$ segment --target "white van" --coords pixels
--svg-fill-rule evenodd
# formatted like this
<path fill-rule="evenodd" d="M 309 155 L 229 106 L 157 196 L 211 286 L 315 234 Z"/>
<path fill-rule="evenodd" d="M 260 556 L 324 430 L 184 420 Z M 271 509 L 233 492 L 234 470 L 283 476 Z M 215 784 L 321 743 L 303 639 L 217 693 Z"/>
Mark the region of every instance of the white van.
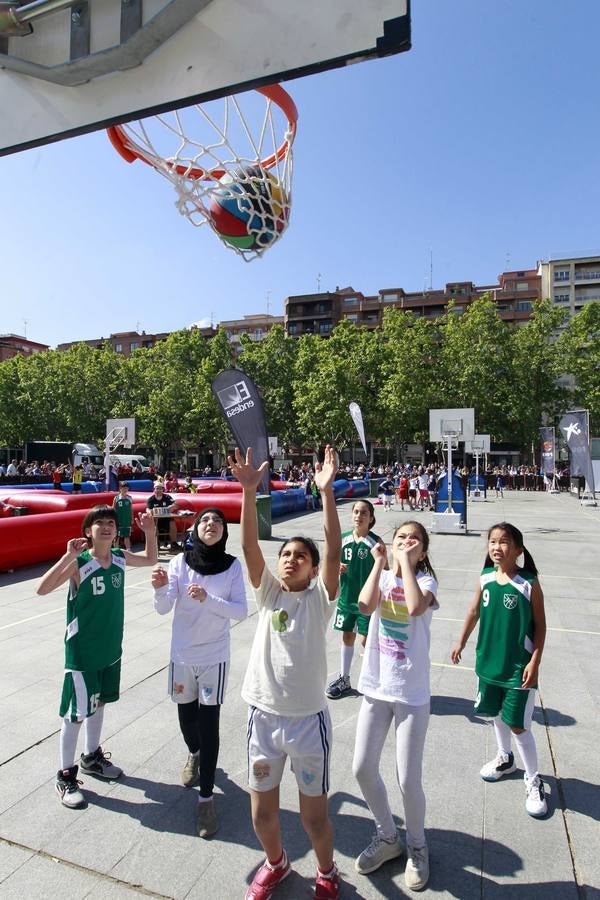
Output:
<path fill-rule="evenodd" d="M 104 454 L 96 445 L 85 443 L 74 443 L 71 457 L 73 466 L 82 465 L 88 462 L 100 469 L 104 464 Z"/>
<path fill-rule="evenodd" d="M 150 461 L 142 455 L 138 454 L 111 454 L 110 458 L 113 465 L 129 465 L 135 470 L 139 464 L 143 472 L 149 472 Z"/>

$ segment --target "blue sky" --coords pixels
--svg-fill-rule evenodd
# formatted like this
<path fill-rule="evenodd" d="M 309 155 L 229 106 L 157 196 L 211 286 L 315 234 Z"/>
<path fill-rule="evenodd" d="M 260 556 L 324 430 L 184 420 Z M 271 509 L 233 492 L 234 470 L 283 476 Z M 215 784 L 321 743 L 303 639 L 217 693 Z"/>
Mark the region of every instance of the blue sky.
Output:
<path fill-rule="evenodd" d="M 1 332 L 22 334 L 49 345 L 138 328 L 147 332 L 173 330 L 200 320 L 218 321 L 257 312 L 282 313 L 285 296 L 321 290 L 350 285 L 366 294 L 394 286 L 416 291 L 429 284 L 431 254 L 434 288 L 459 278 L 492 284 L 501 270 L 529 267 L 552 254 L 600 251 L 600 119 L 598 113 L 600 6 L 595 0 L 567 4 L 558 0 L 412 0 L 413 47 L 410 52 L 286 83 L 301 113 L 295 149 L 292 220 L 284 238 L 259 260 L 248 265 L 223 246 L 208 228 L 195 229 L 175 211 L 173 188 L 146 166 L 124 164 L 101 132 L 1 158 L 3 231 Z"/>

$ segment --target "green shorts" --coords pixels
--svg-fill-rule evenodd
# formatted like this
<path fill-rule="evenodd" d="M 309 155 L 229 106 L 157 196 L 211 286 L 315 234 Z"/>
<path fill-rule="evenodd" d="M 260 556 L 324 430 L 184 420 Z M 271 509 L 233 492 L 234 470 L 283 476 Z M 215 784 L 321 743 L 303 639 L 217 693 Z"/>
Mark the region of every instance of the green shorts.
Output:
<path fill-rule="evenodd" d="M 531 726 L 532 717 L 535 703 L 535 689 L 506 688 L 479 680 L 478 687 L 478 692 L 474 705 L 474 711 L 480 715 L 494 717 L 500 714 L 502 721 L 510 727 L 528 730 Z"/>
<path fill-rule="evenodd" d="M 370 616 L 366 615 L 338 606 L 333 621 L 333 629 L 349 633 L 356 632 L 361 635 L 366 636 L 368 632 Z"/>
<path fill-rule="evenodd" d="M 94 714 L 99 704 L 114 702 L 119 699 L 121 659 L 101 670 L 91 671 L 79 671 L 69 670 L 65 671 L 59 715 L 72 721 L 80 721 Z"/>

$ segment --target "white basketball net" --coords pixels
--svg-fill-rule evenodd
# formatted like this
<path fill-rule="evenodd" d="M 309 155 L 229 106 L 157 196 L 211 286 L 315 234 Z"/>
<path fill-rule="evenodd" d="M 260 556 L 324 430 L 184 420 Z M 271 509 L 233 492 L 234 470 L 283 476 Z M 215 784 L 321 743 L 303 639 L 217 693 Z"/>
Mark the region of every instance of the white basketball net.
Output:
<path fill-rule="evenodd" d="M 173 184 L 177 193 L 176 208 L 195 226 L 209 225 L 222 241 L 247 261 L 258 258 L 281 237 L 288 225 L 291 207 L 292 165 L 292 144 L 295 134 L 295 123 L 290 123 L 282 109 L 275 103 L 255 90 L 247 93 L 191 106 L 118 126 L 122 144 L 128 150 L 151 165 Z M 215 226 L 211 203 L 216 197 L 228 200 L 248 219 L 244 237 L 227 239 Z M 235 190 L 228 189 L 227 182 L 235 184 Z"/>

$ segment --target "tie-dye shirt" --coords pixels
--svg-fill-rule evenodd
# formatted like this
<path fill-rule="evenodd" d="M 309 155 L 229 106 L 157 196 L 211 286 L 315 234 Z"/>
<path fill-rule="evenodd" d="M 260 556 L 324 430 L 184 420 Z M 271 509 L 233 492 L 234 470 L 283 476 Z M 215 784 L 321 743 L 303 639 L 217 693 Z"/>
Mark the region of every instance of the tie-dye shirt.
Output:
<path fill-rule="evenodd" d="M 405 601 L 402 579 L 395 576 L 392 571 L 382 571 L 379 582 L 380 594 L 378 605 L 371 618 L 358 688 L 362 694 L 381 700 L 419 706 L 430 701 L 429 659 L 430 631 L 433 610 L 440 607 L 436 599 L 424 614 L 417 616 L 409 615 Z M 417 580 L 422 593 L 430 592 L 435 599 L 438 585 L 430 574 L 418 573 Z"/>

